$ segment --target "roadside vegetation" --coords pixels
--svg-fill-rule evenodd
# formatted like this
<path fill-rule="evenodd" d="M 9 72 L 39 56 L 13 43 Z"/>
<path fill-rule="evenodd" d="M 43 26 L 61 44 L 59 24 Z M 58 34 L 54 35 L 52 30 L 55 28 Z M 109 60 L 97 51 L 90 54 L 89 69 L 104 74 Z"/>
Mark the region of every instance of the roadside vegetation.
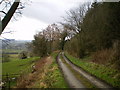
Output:
<path fill-rule="evenodd" d="M 75 64 L 81 67 L 89 72 L 94 75 L 104 80 L 108 83 L 109 83 L 115 87 L 120 87 L 120 62 L 120 24 L 119 26 L 120 20 L 120 13 L 118 13 L 120 8 L 120 2 L 97 2 L 93 2 L 91 5 L 88 3 L 85 4 L 80 6 L 75 9 L 71 9 L 68 13 L 68 15 L 66 18 L 66 22 L 63 23 L 64 26 L 69 34 L 68 30 L 70 30 L 72 32 L 73 36 L 71 35 L 70 39 L 66 40 L 66 42 L 64 46 L 64 51 L 68 52 L 71 55 L 66 54 L 71 61 Z"/>
<path fill-rule="evenodd" d="M 116 71 L 115 69 L 108 66 L 97 64 L 90 61 L 91 59 L 87 57 L 83 58 L 84 59 L 79 59 L 72 56 L 66 52 L 65 54 L 71 62 L 78 66 L 82 68 L 91 74 L 105 81 L 115 87 L 120 87 L 120 82 L 119 84 L 120 80 L 120 73 L 117 69 Z"/>
<path fill-rule="evenodd" d="M 49 66 L 45 71 L 45 73 L 44 71 L 42 75 L 44 76 L 41 76 L 41 79 L 37 81 L 33 87 L 36 88 L 68 88 L 68 86 L 62 74 L 62 73 L 59 68 L 56 62 L 56 58 L 58 54 L 58 52 L 53 52 L 51 55 L 53 60 L 52 61 L 51 65 L 49 65 Z"/>
<path fill-rule="evenodd" d="M 18 81 L 17 82 L 17 86 L 15 87 L 20 88 L 66 88 L 68 87 L 59 68 L 56 62 L 56 58 L 58 54 L 58 52 L 55 52 L 53 53 L 49 56 L 42 58 L 39 60 L 33 65 L 35 66 L 34 70 L 35 68 L 34 72 L 26 74 L 22 75 L 24 76 L 19 77 Z"/>
<path fill-rule="evenodd" d="M 51 68 L 57 68 L 52 72 L 54 73 L 51 72 L 52 75 L 55 79 L 55 84 L 54 82 L 53 87 L 58 88 L 56 87 L 63 88 L 68 88 L 68 86 L 63 76 L 62 72 L 58 66 L 57 62 L 56 61 L 56 57 L 57 59 L 58 52 L 55 52 L 50 55 L 52 56 L 54 60 L 52 66 L 51 64 Z M 51 78 L 52 80 L 52 77 Z"/>
<path fill-rule="evenodd" d="M 96 86 L 91 83 L 84 77 L 77 72 L 68 64 L 66 62 L 62 56 L 60 56 L 60 58 L 62 61 L 71 71 L 78 80 L 82 81 L 82 84 L 86 86 L 86 88 L 96 88 Z"/>

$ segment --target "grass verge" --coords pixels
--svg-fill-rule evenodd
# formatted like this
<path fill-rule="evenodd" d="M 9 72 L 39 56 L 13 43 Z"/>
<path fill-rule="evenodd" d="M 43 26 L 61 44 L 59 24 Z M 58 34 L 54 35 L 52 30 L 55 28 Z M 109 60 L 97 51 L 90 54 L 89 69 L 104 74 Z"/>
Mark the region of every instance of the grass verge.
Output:
<path fill-rule="evenodd" d="M 120 72 L 110 67 L 105 66 L 103 65 L 97 64 L 90 62 L 88 62 L 84 60 L 76 58 L 70 55 L 66 52 L 65 54 L 71 62 L 72 62 L 76 65 L 81 67 L 85 70 L 99 78 L 105 81 L 110 84 L 114 87 L 119 87 L 120 89 Z"/>
<path fill-rule="evenodd" d="M 62 56 L 60 57 L 62 61 L 70 70 L 79 81 L 88 88 L 97 88 L 85 78 L 76 71 L 68 64 L 66 62 Z"/>
<path fill-rule="evenodd" d="M 58 88 L 68 88 L 68 86 L 64 78 L 63 77 L 63 76 L 59 68 L 57 63 L 56 62 L 56 58 L 58 54 L 58 52 L 55 52 L 50 55 L 52 56 L 54 60 L 53 63 L 52 63 L 50 68 L 52 69 L 53 67 L 54 71 L 49 73 L 50 76 L 53 77 L 54 77 L 54 81 L 56 82 L 53 83 L 53 87 Z M 55 68 L 55 69 L 54 70 L 54 68 Z M 50 73 L 51 73 L 51 74 L 50 75 Z M 51 79 L 52 79 L 52 78 L 51 77 Z"/>
<path fill-rule="evenodd" d="M 43 70 L 44 72 L 41 73 L 41 78 L 39 81 L 38 80 L 34 86 L 34 88 L 68 88 L 67 84 L 66 83 L 60 70 L 56 62 L 56 58 L 58 54 L 58 52 L 55 52 L 51 54 L 53 61 L 52 59 L 52 64 L 49 65 L 47 69 Z"/>

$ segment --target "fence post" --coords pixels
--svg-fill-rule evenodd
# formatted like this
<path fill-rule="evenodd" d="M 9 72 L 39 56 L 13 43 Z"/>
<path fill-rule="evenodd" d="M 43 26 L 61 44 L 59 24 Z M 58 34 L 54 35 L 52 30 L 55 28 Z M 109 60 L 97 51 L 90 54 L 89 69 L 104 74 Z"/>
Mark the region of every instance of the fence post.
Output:
<path fill-rule="evenodd" d="M 7 84 L 8 82 L 7 86 L 9 90 L 10 88 L 10 80 L 8 72 L 6 75 L 7 79 Z"/>
<path fill-rule="evenodd" d="M 8 86 L 9 84 L 8 88 L 10 89 L 10 79 L 9 77 Z"/>

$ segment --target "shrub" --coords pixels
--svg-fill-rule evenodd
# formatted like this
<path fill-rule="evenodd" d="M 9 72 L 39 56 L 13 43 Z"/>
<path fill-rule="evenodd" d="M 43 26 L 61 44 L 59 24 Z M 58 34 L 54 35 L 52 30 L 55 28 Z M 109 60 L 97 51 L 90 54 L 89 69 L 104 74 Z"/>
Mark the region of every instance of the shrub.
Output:
<path fill-rule="evenodd" d="M 120 70 L 120 41 L 116 41 L 115 43 L 114 41 L 113 48 L 113 52 L 111 56 L 111 63 L 114 64 L 114 67 L 119 70 Z"/>
<path fill-rule="evenodd" d="M 92 57 L 93 57 L 93 60 L 92 61 L 96 63 L 105 64 L 110 64 L 111 65 L 116 69 L 120 70 L 120 41 L 116 41 L 115 43 L 114 41 L 113 47 L 108 49 L 101 50 L 94 53 Z"/>
<path fill-rule="evenodd" d="M 111 59 L 110 55 L 112 55 L 112 49 L 103 49 L 105 50 L 101 50 L 96 52 L 92 55 L 93 59 L 93 62 L 101 64 L 105 64 L 109 63 L 110 57 Z"/>
<path fill-rule="evenodd" d="M 19 55 L 19 58 L 22 59 L 26 59 L 27 57 L 27 52 L 26 51 L 22 51 Z"/>

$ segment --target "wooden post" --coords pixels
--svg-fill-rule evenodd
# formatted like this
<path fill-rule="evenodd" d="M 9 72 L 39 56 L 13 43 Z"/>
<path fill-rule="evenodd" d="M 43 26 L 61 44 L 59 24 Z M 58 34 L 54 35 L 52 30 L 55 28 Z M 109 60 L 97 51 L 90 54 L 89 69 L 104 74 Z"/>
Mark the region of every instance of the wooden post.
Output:
<path fill-rule="evenodd" d="M 6 73 L 6 78 L 7 80 L 6 81 L 7 85 L 6 85 L 8 88 L 8 82 L 9 80 L 8 73 Z"/>
<path fill-rule="evenodd" d="M 8 83 L 7 86 L 8 89 L 10 89 L 10 78 L 8 73 L 6 74 L 7 82 L 5 83 Z"/>
<path fill-rule="evenodd" d="M 7 79 L 9 79 L 8 82 L 8 87 L 10 90 L 10 78 Z"/>

